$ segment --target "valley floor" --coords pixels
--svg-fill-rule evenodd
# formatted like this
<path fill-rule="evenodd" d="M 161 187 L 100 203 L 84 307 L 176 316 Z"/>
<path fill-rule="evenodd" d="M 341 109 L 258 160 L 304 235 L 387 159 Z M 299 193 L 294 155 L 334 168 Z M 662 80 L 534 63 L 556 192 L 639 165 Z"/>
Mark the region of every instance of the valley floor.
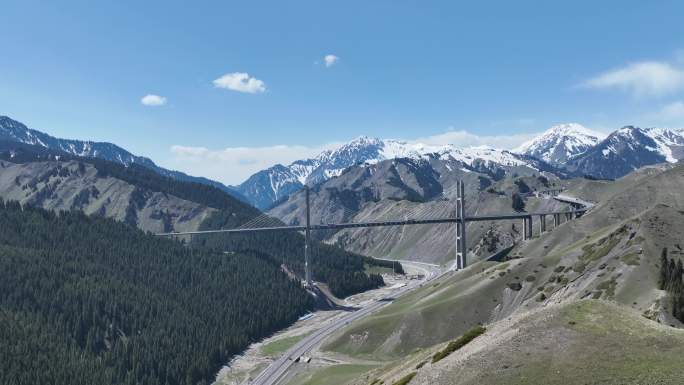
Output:
<path fill-rule="evenodd" d="M 241 355 L 234 357 L 217 375 L 214 385 L 237 385 L 248 384 L 264 369 L 298 342 L 323 326 L 332 323 L 349 314 L 348 310 L 338 309 L 336 310 L 319 310 L 306 316 L 288 328 L 252 345 Z M 398 288 L 406 285 L 417 277 L 426 273 L 426 268 L 414 263 L 402 263 L 407 275 L 382 274 L 387 286 L 348 297 L 338 301 L 340 306 L 352 308 L 362 307 L 379 299 L 385 297 Z M 310 354 L 311 362 L 296 366 L 281 383 L 287 382 L 294 377 L 297 380 L 312 370 L 327 367 L 333 364 L 342 364 L 346 362 L 328 354 L 322 354 L 317 349 Z M 332 370 L 329 376 L 344 378 L 346 366 Z M 350 365 L 358 370 L 366 371 L 375 367 L 364 362 L 357 366 Z"/>

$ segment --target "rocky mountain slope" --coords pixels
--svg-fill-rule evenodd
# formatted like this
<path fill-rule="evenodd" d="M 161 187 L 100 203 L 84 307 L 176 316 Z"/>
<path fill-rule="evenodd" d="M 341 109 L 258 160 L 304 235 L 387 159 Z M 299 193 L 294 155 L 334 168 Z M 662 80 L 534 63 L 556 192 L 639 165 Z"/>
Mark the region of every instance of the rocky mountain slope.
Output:
<path fill-rule="evenodd" d="M 98 142 L 56 138 L 38 130 L 32 129 L 17 121 L 5 116 L 0 116 L 0 141 L 15 142 L 39 146 L 56 151 L 60 151 L 74 156 L 98 158 L 128 166 L 132 164 L 143 166 L 161 175 L 183 181 L 200 183 L 216 187 L 240 199 L 245 199 L 233 189 L 229 188 L 221 183 L 202 177 L 191 176 L 181 172 L 167 169 L 158 166 L 149 158 L 134 155 L 128 151 L 114 144 L 105 142 Z"/>
<path fill-rule="evenodd" d="M 197 230 L 202 222 L 218 210 L 201 204 L 159 192 L 147 191 L 123 180 L 99 173 L 94 165 L 72 161 L 49 161 L 18 164 L 2 161 L 0 173 L 0 196 L 4 199 L 18 201 L 22 203 L 54 210 L 80 210 L 86 213 L 109 217 L 136 225 L 143 230 L 154 232 L 189 231 Z"/>
<path fill-rule="evenodd" d="M 469 163 L 450 157 L 434 155 L 415 160 L 407 158 L 381 161 L 373 164 L 353 166 L 337 177 L 315 186 L 310 192 L 312 223 L 328 223 L 435 218 L 455 215 L 455 182 L 462 179 L 466 184 L 467 215 L 512 212 L 512 195 L 561 186 L 560 179 L 525 163 L 513 163 L 509 166 L 475 160 Z M 453 258 L 454 238 L 454 226 L 443 225 L 350 229 L 339 232 L 314 233 L 321 239 L 359 253 L 376 257 L 407 259 L 441 263 Z M 483 255 L 511 244 L 513 239 L 519 236 L 519 227 L 484 222 L 470 225 L 469 247 L 477 254 Z M 288 224 L 302 224 L 305 212 L 304 192 L 298 192 L 268 212 Z M 553 200 L 527 197 L 528 210 L 559 209 L 565 206 Z M 544 166 L 540 161 L 536 166 Z"/>
<path fill-rule="evenodd" d="M 608 179 L 615 179 L 623 176 L 643 166 L 666 162 L 675 163 L 680 159 L 684 158 L 684 136 L 681 131 L 656 128 L 641 128 L 630 126 L 626 126 L 612 133 L 605 139 L 583 153 L 568 160 L 565 167 L 573 172 L 594 177 Z"/>
<path fill-rule="evenodd" d="M 605 135 L 590 130 L 576 123 L 555 125 L 539 136 L 515 149 L 514 152 L 533 156 L 555 165 L 563 165 L 570 159 L 585 152 L 604 139 Z"/>
<path fill-rule="evenodd" d="M 15 201 L 53 210 L 80 210 L 92 215 L 99 215 L 123 221 L 147 231 L 155 232 L 196 230 L 217 212 L 230 212 L 234 224 L 241 223 L 260 214 L 257 210 L 214 187 L 197 183 L 179 181 L 159 175 L 147 168 L 136 164 L 126 166 L 97 158 L 79 157 L 58 150 L 54 150 L 37 145 L 30 145 L 12 141 L 0 141 L 0 198 Z"/>

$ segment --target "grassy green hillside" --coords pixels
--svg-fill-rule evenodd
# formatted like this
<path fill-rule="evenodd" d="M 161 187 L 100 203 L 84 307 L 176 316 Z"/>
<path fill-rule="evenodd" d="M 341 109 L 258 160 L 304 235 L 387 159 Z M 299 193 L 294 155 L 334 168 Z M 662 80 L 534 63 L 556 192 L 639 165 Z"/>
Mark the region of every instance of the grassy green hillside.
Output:
<path fill-rule="evenodd" d="M 485 334 L 433 365 L 430 356 L 445 345 L 439 345 L 418 353 L 399 364 L 393 364 L 365 373 L 364 378 L 351 382 L 355 384 L 369 384 L 368 378 L 390 384 L 409 373 L 416 373 L 410 385 L 526 384 L 680 384 L 684 349 L 684 331 L 650 321 L 635 311 L 607 301 L 595 300 L 583 300 L 545 307 L 491 324 Z"/>
<path fill-rule="evenodd" d="M 393 359 L 456 337 L 477 323 L 487 323 L 505 318 L 517 311 L 533 309 L 548 303 L 570 301 L 587 297 L 614 300 L 639 311 L 658 314 L 662 322 L 675 322 L 666 316 L 664 292 L 657 289 L 660 249 L 666 245 L 676 250 L 674 243 L 683 238 L 684 217 L 682 213 L 659 206 L 644 213 L 641 219 L 632 219 L 599 230 L 566 246 L 549 251 L 545 236 L 512 252 L 512 260 L 497 264 L 493 262 L 479 262 L 460 272 L 454 273 L 398 300 L 381 311 L 353 325 L 331 340 L 323 348 L 354 356 Z M 664 233 L 669 235 L 669 239 L 662 239 Z M 538 254 L 533 252 L 536 248 L 540 249 Z"/>

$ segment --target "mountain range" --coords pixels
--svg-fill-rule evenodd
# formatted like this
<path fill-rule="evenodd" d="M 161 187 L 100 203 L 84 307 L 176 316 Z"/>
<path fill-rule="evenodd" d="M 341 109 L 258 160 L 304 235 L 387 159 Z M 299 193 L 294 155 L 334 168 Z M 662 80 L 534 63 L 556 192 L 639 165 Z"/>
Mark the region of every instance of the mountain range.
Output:
<path fill-rule="evenodd" d="M 150 159 L 146 157 L 134 155 L 128 151 L 112 143 L 87 141 L 57 138 L 43 132 L 29 128 L 22 123 L 5 116 L 0 116 L 0 141 L 16 142 L 43 147 L 51 150 L 60 151 L 72 155 L 81 157 L 98 158 L 128 166 L 135 164 L 145 167 L 163 176 L 167 176 L 180 181 L 195 182 L 216 187 L 245 202 L 244 197 L 232 189 L 219 182 L 203 177 L 191 176 L 179 171 L 165 169 L 157 165 Z"/>
<path fill-rule="evenodd" d="M 607 135 L 590 130 L 577 123 L 560 124 L 552 127 L 532 140 L 510 151 L 485 146 L 462 148 L 456 144 L 438 145 L 362 136 L 336 148 L 324 151 L 315 157 L 295 161 L 286 166 L 278 164 L 256 173 L 237 186 L 227 186 L 217 181 L 160 167 L 147 157 L 135 155 L 113 143 L 61 139 L 31 128 L 6 116 L 0 116 L 0 141 L 17 142 L 39 146 L 77 156 L 98 158 L 127 166 L 134 164 L 147 168 L 158 174 L 182 181 L 195 182 L 216 187 L 262 210 L 268 210 L 287 200 L 289 196 L 306 185 L 315 186 L 340 175 L 348 168 L 356 165 L 367 166 L 391 159 L 406 159 L 428 161 L 441 160 L 451 168 L 456 161 L 462 167 L 496 177 L 504 168 L 523 167 L 551 173 L 560 177 L 587 176 L 599 179 L 615 179 L 643 166 L 665 162 L 674 163 L 684 157 L 684 132 L 680 129 L 623 127 Z"/>
<path fill-rule="evenodd" d="M 325 151 L 313 158 L 298 160 L 287 166 L 279 164 L 256 173 L 235 188 L 255 206 L 263 210 L 276 206 L 306 184 L 313 186 L 340 175 L 346 168 L 361 164 L 370 165 L 389 159 L 406 158 L 415 160 L 440 159 L 444 160 L 451 159 L 476 169 L 492 169 L 496 166 L 526 166 L 551 172 L 559 176 L 588 176 L 601 179 L 616 179 L 642 166 L 665 162 L 675 163 L 684 156 L 684 136 L 681 130 L 626 126 L 606 136 L 588 129 L 576 123 L 555 125 L 532 140 L 511 151 L 482 146 L 478 147 L 460 148 L 456 145 L 433 145 L 388 139 L 371 138 L 363 136 L 353 140 L 335 149 Z"/>
<path fill-rule="evenodd" d="M 458 162 L 461 166 L 478 170 L 494 171 L 499 167 L 529 167 L 539 169 L 555 169 L 546 163 L 528 155 L 486 146 L 460 148 L 454 145 L 432 145 L 388 139 L 384 140 L 362 136 L 333 150 L 328 150 L 313 158 L 295 161 L 288 166 L 276 165 L 253 175 L 235 188 L 255 206 L 263 210 L 274 206 L 305 185 L 316 185 L 342 174 L 347 168 L 357 165 L 373 165 L 385 160 L 396 159 L 426 160 L 437 159 Z"/>

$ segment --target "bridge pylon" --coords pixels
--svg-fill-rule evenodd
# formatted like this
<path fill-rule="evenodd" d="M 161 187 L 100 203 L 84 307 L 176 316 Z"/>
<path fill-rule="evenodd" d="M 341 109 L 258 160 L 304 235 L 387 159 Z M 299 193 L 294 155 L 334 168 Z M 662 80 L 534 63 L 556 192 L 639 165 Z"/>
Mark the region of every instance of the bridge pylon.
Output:
<path fill-rule="evenodd" d="M 464 181 L 458 180 L 456 187 L 457 192 L 456 207 L 456 215 L 457 219 L 456 226 L 456 270 L 464 269 L 467 265 L 467 256 L 466 233 L 465 194 Z"/>
<path fill-rule="evenodd" d="M 312 281 L 310 269 L 310 229 L 310 191 L 308 185 L 305 185 L 306 214 L 305 241 L 304 250 L 304 254 L 305 259 L 304 263 L 305 273 L 305 284 L 308 288 L 312 286 Z"/>

